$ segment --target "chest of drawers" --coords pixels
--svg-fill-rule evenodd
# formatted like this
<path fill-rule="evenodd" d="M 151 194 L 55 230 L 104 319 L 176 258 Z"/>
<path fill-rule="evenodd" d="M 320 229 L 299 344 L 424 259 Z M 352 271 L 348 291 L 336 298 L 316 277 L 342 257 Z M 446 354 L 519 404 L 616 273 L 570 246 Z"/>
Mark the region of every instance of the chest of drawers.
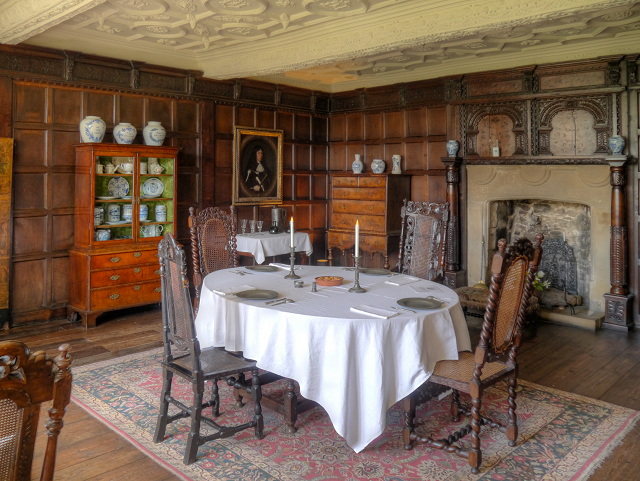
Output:
<path fill-rule="evenodd" d="M 355 245 L 355 225 L 358 220 L 360 227 L 360 247 L 362 251 L 370 254 L 379 253 L 384 257 L 384 268 L 389 268 L 389 253 L 398 248 L 401 225 L 401 207 L 405 198 L 410 198 L 410 177 L 404 175 L 382 174 L 355 174 L 343 172 L 331 174 L 331 219 L 327 242 L 329 263 L 333 264 L 332 249 L 337 248 L 344 252 Z"/>

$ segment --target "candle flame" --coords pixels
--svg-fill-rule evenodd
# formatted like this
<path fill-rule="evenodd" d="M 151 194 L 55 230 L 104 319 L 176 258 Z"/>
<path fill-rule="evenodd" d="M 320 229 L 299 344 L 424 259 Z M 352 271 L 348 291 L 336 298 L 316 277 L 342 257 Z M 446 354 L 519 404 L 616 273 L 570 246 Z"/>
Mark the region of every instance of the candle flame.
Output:
<path fill-rule="evenodd" d="M 359 223 L 358 219 L 356 222 L 356 225 L 360 224 Z"/>

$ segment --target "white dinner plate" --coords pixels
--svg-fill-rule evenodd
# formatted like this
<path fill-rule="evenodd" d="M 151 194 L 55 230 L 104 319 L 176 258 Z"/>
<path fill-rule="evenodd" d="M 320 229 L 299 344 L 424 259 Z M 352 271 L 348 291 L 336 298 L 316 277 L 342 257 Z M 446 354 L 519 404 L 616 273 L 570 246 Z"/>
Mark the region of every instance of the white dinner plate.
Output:
<path fill-rule="evenodd" d="M 235 294 L 237 297 L 250 300 L 268 300 L 277 298 L 279 295 L 276 291 L 260 289 L 254 289 L 250 290 L 242 291 Z"/>
<path fill-rule="evenodd" d="M 116 197 L 121 198 L 129 194 L 130 187 L 128 181 L 123 177 L 118 176 L 111 179 L 108 184 L 108 190 L 111 195 Z"/>
<path fill-rule="evenodd" d="M 96 196 L 97 199 L 102 200 L 114 200 L 119 198 L 115 196 L 114 196 Z"/>
<path fill-rule="evenodd" d="M 381 276 L 388 275 L 392 272 L 386 269 L 374 268 L 366 268 L 364 269 L 360 269 L 359 271 L 361 274 L 375 276 Z"/>
<path fill-rule="evenodd" d="M 122 220 L 120 221 L 105 221 L 105 224 L 110 225 L 114 225 L 129 224 L 130 222 L 131 221 Z"/>
<path fill-rule="evenodd" d="M 245 270 L 246 269 L 259 272 L 272 272 L 277 271 L 280 269 L 279 268 L 275 266 L 265 265 L 267 266 L 260 265 L 256 265 L 254 266 L 245 266 Z"/>
<path fill-rule="evenodd" d="M 397 301 L 397 304 L 401 306 L 406 308 L 424 310 L 441 308 L 443 302 L 430 297 L 426 298 L 404 298 Z"/>
<path fill-rule="evenodd" d="M 142 188 L 142 193 L 146 196 L 151 198 L 160 197 L 164 190 L 164 185 L 160 179 L 156 178 L 149 178 L 143 183 Z"/>

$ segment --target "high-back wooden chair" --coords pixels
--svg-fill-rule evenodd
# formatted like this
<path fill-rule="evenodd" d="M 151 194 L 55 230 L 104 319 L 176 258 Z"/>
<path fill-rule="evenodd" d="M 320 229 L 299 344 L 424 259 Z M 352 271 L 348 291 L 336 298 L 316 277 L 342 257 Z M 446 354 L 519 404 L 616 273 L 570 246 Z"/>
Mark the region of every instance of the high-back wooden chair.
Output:
<path fill-rule="evenodd" d="M 444 204 L 408 201 L 405 199 L 401 210 L 402 226 L 399 249 L 398 272 L 429 280 L 440 281 L 444 280 L 445 259 L 447 244 L 447 238 L 449 214 L 449 203 Z"/>
<path fill-rule="evenodd" d="M 67 343 L 59 347 L 60 354 L 54 359 L 49 358 L 43 351 L 31 352 L 25 344 L 15 341 L 2 341 L 0 345 L 0 480 L 31 480 L 32 463 L 41 403 L 51 401 L 51 406 L 48 411 L 49 416 L 45 425 L 48 436 L 40 479 L 53 480 L 58 436 L 63 425 L 63 417 L 70 400 L 72 377 L 70 367 L 72 359 L 69 353 L 70 347 Z"/>
<path fill-rule="evenodd" d="M 436 440 L 430 437 L 421 437 L 414 431 L 415 405 L 415 394 L 404 399 L 405 423 L 403 434 L 405 448 L 411 450 L 414 442 L 423 443 L 430 447 L 444 450 L 468 458 L 472 472 L 477 473 L 482 462 L 480 437 L 481 427 L 486 425 L 499 429 L 506 434 L 510 446 L 515 446 L 518 433 L 516 410 L 516 393 L 518 369 L 516 358 L 521 339 L 523 319 L 532 293 L 534 277 L 541 260 L 543 234 L 537 234 L 535 246 L 527 239 L 520 239 L 512 246 L 507 247 L 505 238 L 498 242 L 498 251 L 493 257 L 491 286 L 479 343 L 474 353 L 460 351 L 458 360 L 441 361 L 437 363 L 429 382 L 453 388 L 451 411 L 454 421 L 458 421 L 461 413 L 471 418 L 471 423 L 444 439 Z M 486 388 L 505 378 L 508 380 L 508 420 L 506 425 L 481 414 L 482 397 Z M 472 436 L 472 448 L 466 449 L 454 444 L 470 432 Z M 471 394 L 471 407 L 463 405 L 460 401 L 459 391 Z"/>
<path fill-rule="evenodd" d="M 243 429 L 254 427 L 257 439 L 263 439 L 263 419 L 260 401 L 262 396 L 256 361 L 249 361 L 220 349 L 212 348 L 201 351 L 196 332 L 192 306 L 190 300 L 184 252 L 170 233 L 166 233 L 159 245 L 159 254 L 161 269 L 162 309 L 164 354 L 162 362 L 163 372 L 163 384 L 160 402 L 160 407 L 153 441 L 157 443 L 164 440 L 167 425 L 177 420 L 188 417 L 191 419 L 191 428 L 189 433 L 183 463 L 188 464 L 195 462 L 199 446 L 209 441 L 228 437 Z M 254 412 L 252 420 L 241 425 L 231 426 L 222 426 L 202 414 L 203 409 L 211 407 L 213 417 L 218 417 L 220 404 L 217 382 L 224 379 L 228 385 L 238 389 L 244 389 L 250 393 L 254 402 Z M 174 374 L 186 379 L 191 385 L 193 392 L 193 401 L 191 406 L 187 406 L 172 397 L 171 392 L 172 382 Z M 203 402 L 205 381 L 212 381 L 212 392 L 210 401 Z M 208 435 L 202 435 L 199 430 L 203 422 L 217 431 Z M 181 411 L 173 415 L 168 415 L 168 408 L 171 403 Z M 245 381 L 245 372 L 253 373 L 250 382 Z"/>
<path fill-rule="evenodd" d="M 196 214 L 194 207 L 189 208 L 189 224 L 192 252 L 193 274 L 195 293 L 194 305 L 197 312 L 202 283 L 205 276 L 213 271 L 237 266 L 236 231 L 236 220 L 233 206 L 231 206 L 229 214 L 217 207 L 208 207 Z"/>

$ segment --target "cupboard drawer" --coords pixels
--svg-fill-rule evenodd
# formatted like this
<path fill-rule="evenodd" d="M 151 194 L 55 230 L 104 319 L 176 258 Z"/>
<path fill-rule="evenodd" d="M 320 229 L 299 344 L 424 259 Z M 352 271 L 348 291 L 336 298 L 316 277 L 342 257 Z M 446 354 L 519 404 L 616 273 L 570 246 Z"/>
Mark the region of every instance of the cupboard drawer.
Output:
<path fill-rule="evenodd" d="M 153 280 L 159 280 L 160 270 L 160 265 L 150 265 L 105 271 L 91 272 L 91 288 L 95 288 L 111 286 L 116 286 L 124 284 Z"/>
<path fill-rule="evenodd" d="M 360 187 L 385 187 L 387 179 L 386 177 L 365 177 L 360 179 L 360 184 L 359 182 Z"/>
<path fill-rule="evenodd" d="M 386 203 L 382 201 L 373 201 L 345 200 L 339 201 L 333 200 L 333 212 L 337 213 L 360 214 L 380 215 L 384 215 L 386 210 Z"/>
<path fill-rule="evenodd" d="M 357 216 L 353 214 L 342 214 L 334 213 L 332 216 L 332 226 L 336 228 L 345 229 L 355 229 L 356 221 L 359 221 L 360 228 L 361 230 L 378 232 L 385 232 L 385 217 L 381 216 L 363 215 Z"/>
<path fill-rule="evenodd" d="M 333 197 L 334 201 L 337 199 L 369 200 L 379 200 L 383 201 L 386 200 L 386 190 L 383 188 L 333 188 Z"/>
<path fill-rule="evenodd" d="M 351 234 L 336 232 L 329 231 L 329 236 L 328 247 L 337 247 L 343 249 L 353 246 L 355 241 L 355 233 Z"/>
<path fill-rule="evenodd" d="M 91 303 L 91 310 L 99 310 L 120 307 L 124 307 L 148 303 L 161 301 L 161 282 L 159 281 L 133 284 L 117 287 L 105 288 L 92 290 L 90 295 Z"/>
<path fill-rule="evenodd" d="M 152 250 L 127 252 L 92 256 L 91 259 L 91 269 L 116 268 L 143 264 L 154 263 L 159 266 L 159 261 L 156 249 Z"/>
<path fill-rule="evenodd" d="M 373 252 L 378 251 L 387 253 L 388 249 L 388 238 L 384 236 L 362 236 L 361 241 L 361 249 L 366 252 Z"/>
<path fill-rule="evenodd" d="M 354 177 L 333 177 L 332 181 L 332 185 L 334 186 L 357 187 L 358 183 L 358 178 Z"/>

